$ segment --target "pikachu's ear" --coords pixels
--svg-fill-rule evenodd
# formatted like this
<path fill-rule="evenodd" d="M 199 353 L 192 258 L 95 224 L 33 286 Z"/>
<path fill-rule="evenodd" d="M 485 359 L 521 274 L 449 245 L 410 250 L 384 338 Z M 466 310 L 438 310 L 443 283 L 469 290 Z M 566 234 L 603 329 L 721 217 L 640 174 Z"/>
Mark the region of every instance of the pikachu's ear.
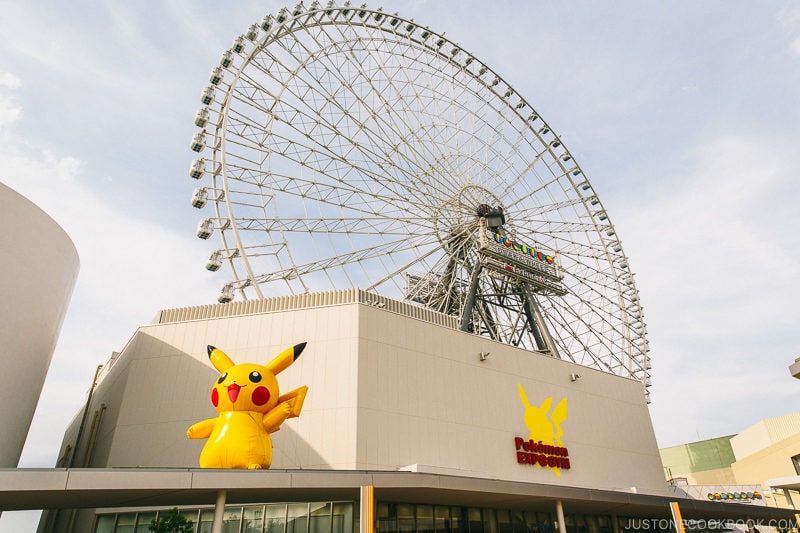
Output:
<path fill-rule="evenodd" d="M 559 402 L 553 410 L 551 417 L 552 421 L 557 425 L 559 424 L 567 418 L 567 412 L 568 408 L 567 403 L 567 398 L 565 397 Z"/>
<path fill-rule="evenodd" d="M 547 413 L 549 410 L 552 404 L 552 397 L 547 397 L 542 403 L 540 407 L 540 408 L 543 413 Z"/>
<path fill-rule="evenodd" d="M 212 364 L 219 372 L 223 373 L 235 365 L 233 361 L 222 351 L 214 346 L 208 345 L 207 348 L 209 358 Z"/>
<path fill-rule="evenodd" d="M 305 341 L 292 347 L 286 349 L 281 352 L 265 365 L 267 369 L 276 375 L 290 366 L 299 356 L 306 346 Z"/>
<path fill-rule="evenodd" d="M 529 401 L 527 397 L 526 393 L 521 384 L 518 384 L 518 389 L 520 397 L 524 407 L 527 409 L 530 405 Z"/>

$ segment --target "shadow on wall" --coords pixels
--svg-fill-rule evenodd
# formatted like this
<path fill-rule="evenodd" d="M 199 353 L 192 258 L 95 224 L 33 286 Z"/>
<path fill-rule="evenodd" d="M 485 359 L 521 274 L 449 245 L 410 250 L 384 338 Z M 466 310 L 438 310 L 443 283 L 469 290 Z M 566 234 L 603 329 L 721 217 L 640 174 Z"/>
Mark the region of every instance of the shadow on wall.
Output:
<path fill-rule="evenodd" d="M 77 413 L 65 435 L 59 455 L 59 466 L 88 467 L 100 468 L 109 467 L 184 468 L 198 467 L 199 456 L 206 439 L 191 440 L 186 437 L 186 428 L 199 421 L 217 416 L 210 397 L 213 384 L 220 374 L 208 363 L 206 353 L 190 354 L 139 329 L 120 354 L 107 362 L 84 416 L 84 409 Z M 273 434 L 274 454 L 273 468 L 300 468 L 304 465 L 312 465 L 316 468 L 331 468 L 320 455 L 294 431 L 291 420 L 282 425 L 280 431 Z M 77 453 L 72 453 L 77 441 Z"/>

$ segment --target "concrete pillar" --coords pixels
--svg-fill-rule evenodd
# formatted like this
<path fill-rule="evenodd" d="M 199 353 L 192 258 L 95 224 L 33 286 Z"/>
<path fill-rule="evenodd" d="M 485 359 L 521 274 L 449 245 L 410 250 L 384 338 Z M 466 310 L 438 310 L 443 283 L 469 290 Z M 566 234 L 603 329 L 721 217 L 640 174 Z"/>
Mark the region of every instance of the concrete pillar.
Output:
<path fill-rule="evenodd" d="M 360 533 L 373 533 L 374 529 L 374 486 L 360 486 L 360 525 L 359 529 Z"/>
<path fill-rule="evenodd" d="M 670 502 L 670 508 L 672 515 L 673 520 L 676 533 L 685 533 L 685 530 L 683 521 L 682 516 L 678 502 Z"/>
<path fill-rule="evenodd" d="M 790 489 L 784 487 L 783 492 L 788 505 L 793 509 L 796 509 L 793 500 L 791 496 Z"/>
<path fill-rule="evenodd" d="M 226 490 L 220 490 L 217 495 L 211 533 L 222 533 L 222 528 L 223 518 L 226 500 Z"/>
<path fill-rule="evenodd" d="M 563 507 L 562 500 L 556 500 L 556 510 L 559 532 L 560 533 L 566 533 L 566 528 Z"/>

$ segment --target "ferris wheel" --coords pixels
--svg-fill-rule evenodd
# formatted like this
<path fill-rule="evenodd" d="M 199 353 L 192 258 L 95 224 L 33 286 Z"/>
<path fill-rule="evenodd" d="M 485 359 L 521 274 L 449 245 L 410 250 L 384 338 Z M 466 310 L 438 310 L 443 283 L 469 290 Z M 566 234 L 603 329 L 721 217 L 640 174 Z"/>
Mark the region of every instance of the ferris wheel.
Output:
<path fill-rule="evenodd" d="M 190 147 L 201 155 L 191 163 L 190 176 L 201 181 L 192 198 L 193 206 L 210 211 L 197 227 L 198 238 L 219 234 L 221 246 L 211 254 L 205 268 L 214 272 L 227 264 L 230 275 L 218 298 L 220 302 L 354 287 L 405 300 L 457 317 L 463 330 L 650 384 L 649 350 L 638 293 L 618 236 L 595 190 L 552 127 L 502 77 L 457 44 L 411 20 L 375 8 L 313 3 L 271 13 L 236 39 L 213 70 L 194 123 L 199 127 Z"/>

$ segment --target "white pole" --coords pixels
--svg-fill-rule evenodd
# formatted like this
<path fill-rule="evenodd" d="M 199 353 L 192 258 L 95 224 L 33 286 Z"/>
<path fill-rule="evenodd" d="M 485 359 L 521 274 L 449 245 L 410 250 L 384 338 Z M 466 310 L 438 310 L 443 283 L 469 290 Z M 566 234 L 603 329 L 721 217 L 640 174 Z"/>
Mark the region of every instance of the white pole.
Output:
<path fill-rule="evenodd" d="M 222 528 L 223 518 L 226 500 L 226 490 L 220 490 L 217 495 L 213 521 L 211 533 L 222 533 Z"/>
<path fill-rule="evenodd" d="M 360 533 L 374 533 L 374 487 L 370 485 L 371 486 L 360 486 Z"/>
<path fill-rule="evenodd" d="M 556 500 L 556 508 L 558 525 L 559 533 L 566 533 L 566 528 L 563 507 L 562 501 L 560 500 Z"/>

